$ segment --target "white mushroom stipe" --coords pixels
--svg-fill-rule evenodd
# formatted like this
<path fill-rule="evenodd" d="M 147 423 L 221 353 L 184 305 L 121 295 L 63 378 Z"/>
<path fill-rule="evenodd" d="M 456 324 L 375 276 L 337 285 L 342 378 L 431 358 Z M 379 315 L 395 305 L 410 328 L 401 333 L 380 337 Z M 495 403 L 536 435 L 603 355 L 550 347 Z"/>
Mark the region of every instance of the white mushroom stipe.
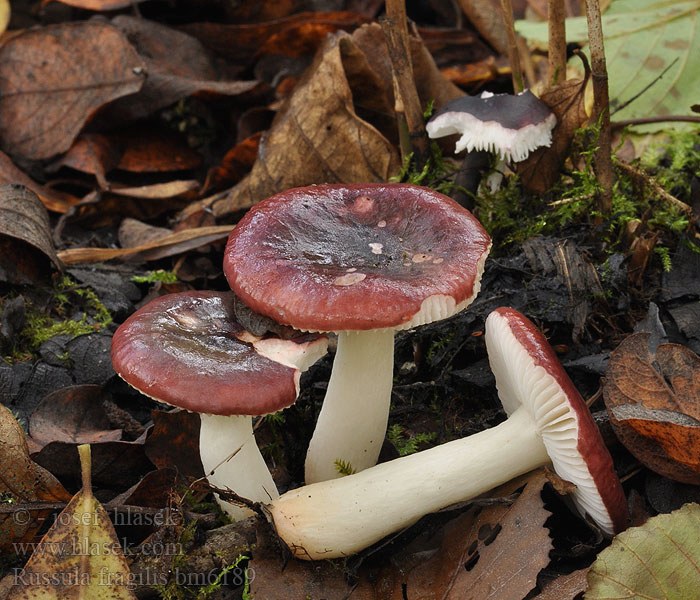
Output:
<path fill-rule="evenodd" d="M 219 489 L 233 491 L 240 496 L 256 502 L 269 502 L 279 496 L 276 485 L 260 452 L 253 434 L 252 417 L 247 415 L 234 415 L 228 416 L 201 414 L 200 455 L 205 474 L 210 484 Z M 247 508 L 222 500 L 216 495 L 221 508 L 234 520 L 238 520 L 253 516 L 253 512 Z"/>

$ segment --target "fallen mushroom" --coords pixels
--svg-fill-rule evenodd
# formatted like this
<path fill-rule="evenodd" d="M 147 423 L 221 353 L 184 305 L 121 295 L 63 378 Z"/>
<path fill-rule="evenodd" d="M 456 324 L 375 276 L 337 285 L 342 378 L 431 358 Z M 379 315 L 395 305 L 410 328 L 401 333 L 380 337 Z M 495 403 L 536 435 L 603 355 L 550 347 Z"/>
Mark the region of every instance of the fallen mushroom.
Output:
<path fill-rule="evenodd" d="M 298 394 L 300 374 L 326 352 L 327 338 L 287 340 L 251 336 L 235 319 L 233 311 L 234 294 L 200 291 L 171 294 L 153 300 L 130 316 L 115 332 L 112 343 L 112 363 L 117 374 L 142 393 L 158 401 L 201 414 L 200 454 L 205 473 L 213 486 L 223 489 L 229 488 L 240 496 L 259 502 L 268 502 L 278 496 L 278 491 L 254 438 L 251 415 L 262 415 L 278 411 L 293 404 Z M 254 514 L 247 509 L 220 500 L 221 507 L 234 518 L 243 518 Z"/>
<path fill-rule="evenodd" d="M 552 141 L 552 131 L 556 123 L 556 117 L 549 107 L 532 94 L 528 89 L 518 94 L 492 94 L 484 91 L 480 96 L 466 96 L 455 99 L 439 109 L 426 125 L 426 130 L 430 138 L 438 138 L 456 134 L 462 135 L 456 144 L 455 153 L 462 151 L 482 150 L 495 153 L 503 160 L 517 162 L 525 160 L 532 150 L 542 146 L 550 146 Z"/>
<path fill-rule="evenodd" d="M 468 306 L 479 291 L 481 274 L 492 241 L 473 215 L 446 196 L 425 188 L 402 184 L 365 184 L 361 185 L 322 185 L 289 190 L 266 200 L 251 209 L 232 232 L 225 251 L 224 272 L 235 294 L 255 311 L 299 330 L 338 332 L 338 346 L 326 395 L 309 448 L 305 466 L 307 483 L 340 477 L 338 465 L 358 472 L 376 463 L 386 432 L 393 378 L 394 332 L 449 317 Z"/>
<path fill-rule="evenodd" d="M 422 516 L 458 502 L 471 499 L 523 473 L 551 463 L 559 476 L 577 485 L 571 496 L 579 512 L 593 521 L 608 536 L 625 528 L 628 520 L 626 500 L 608 452 L 585 404 L 542 334 L 529 320 L 512 308 L 500 308 L 490 314 L 486 323 L 486 343 L 499 395 L 509 419 L 494 428 L 411 455 L 393 460 L 340 479 L 312 484 L 288 492 L 264 507 L 278 534 L 296 557 L 311 560 L 342 557 L 358 552 L 393 532 L 410 525 Z"/>

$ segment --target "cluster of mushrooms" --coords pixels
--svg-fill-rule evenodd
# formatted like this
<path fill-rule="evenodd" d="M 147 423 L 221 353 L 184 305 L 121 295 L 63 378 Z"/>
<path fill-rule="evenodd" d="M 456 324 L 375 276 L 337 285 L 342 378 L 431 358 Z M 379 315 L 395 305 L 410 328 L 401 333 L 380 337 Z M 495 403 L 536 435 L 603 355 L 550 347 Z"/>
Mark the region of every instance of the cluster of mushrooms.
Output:
<path fill-rule="evenodd" d="M 547 464 L 577 489 L 570 495 L 577 510 L 609 536 L 624 528 L 628 520 L 627 503 L 609 455 L 591 415 L 542 334 L 525 316 L 510 308 L 498 308 L 486 318 L 486 347 L 507 420 L 494 428 L 408 456 L 376 465 L 387 427 L 393 378 L 394 332 L 445 319 L 466 308 L 476 296 L 492 240 L 470 212 L 446 196 L 429 189 L 405 184 L 363 184 L 359 185 L 321 185 L 293 189 L 271 197 L 252 208 L 231 233 L 225 250 L 224 271 L 232 292 L 187 292 L 163 296 L 142 307 L 121 325 L 113 337 L 112 360 L 116 373 L 147 397 L 201 414 L 200 450 L 203 467 L 211 485 L 257 502 L 295 557 L 312 560 L 348 556 L 413 523 L 426 514 L 475 497 L 523 473 Z M 305 464 L 305 485 L 280 495 L 254 439 L 252 416 L 271 414 L 295 403 L 301 374 L 327 352 L 328 332 L 337 334 L 337 348 L 325 399 L 309 446 Z M 235 317 L 235 302 L 294 330 L 288 336 L 257 335 L 246 330 Z M 454 118 L 471 120 L 449 105 L 435 115 L 428 129 L 433 137 L 464 131 Z M 549 143 L 538 129 L 538 142 L 500 133 L 510 146 L 500 154 L 519 159 L 525 147 Z M 250 516 L 251 510 L 219 499 L 223 509 L 236 520 Z M 462 141 L 464 147 L 494 149 L 493 143 Z M 545 114 L 539 117 L 549 135 L 555 122 Z M 338 464 L 354 472 L 341 477 Z"/>

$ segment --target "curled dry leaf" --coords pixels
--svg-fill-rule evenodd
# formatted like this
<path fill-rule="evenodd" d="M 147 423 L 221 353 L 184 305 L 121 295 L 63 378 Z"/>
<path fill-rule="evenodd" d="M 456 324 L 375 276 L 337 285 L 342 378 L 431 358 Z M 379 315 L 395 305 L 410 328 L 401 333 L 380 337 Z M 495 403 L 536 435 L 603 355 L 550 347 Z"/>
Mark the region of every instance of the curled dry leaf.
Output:
<path fill-rule="evenodd" d="M 284 189 L 317 183 L 383 182 L 399 168 L 398 153 L 389 141 L 372 125 L 358 117 L 353 106 L 353 99 L 343 66 L 341 43 L 353 44 L 351 37 L 343 32 L 328 38 L 284 108 L 276 117 L 271 128 L 261 139 L 256 161 L 249 175 L 229 191 L 193 204 L 184 212 L 183 218 L 209 205 L 217 217 L 246 208 Z"/>
<path fill-rule="evenodd" d="M 0 403 L 0 497 L 5 501 L 9 499 L 16 505 L 28 505 L 38 502 L 55 502 L 68 501 L 70 496 L 59 482 L 48 472 L 30 459 L 25 435 L 21 427 L 8 408 Z M 0 514 L 0 551 L 12 551 L 12 543 L 32 541 L 34 535 L 49 515 L 51 511 L 22 509 L 18 512 Z"/>
<path fill-rule="evenodd" d="M 145 65 L 123 34 L 113 26 L 98 21 L 83 21 L 27 30 L 6 42 L 0 49 L 0 111 L 3 116 L 0 126 L 0 145 L 5 152 L 28 159 L 46 159 L 68 150 L 84 125 L 94 112 L 116 98 L 137 92 L 143 84 Z"/>
<path fill-rule="evenodd" d="M 657 473 L 676 481 L 700 485 L 700 457 L 697 452 L 700 442 L 700 358 L 686 347 L 675 344 L 661 344 L 654 350 L 649 348 L 650 334 L 638 333 L 628 337 L 612 352 L 606 374 L 603 392 L 611 423 L 619 439 L 640 462 Z"/>
<path fill-rule="evenodd" d="M 129 590 L 130 572 L 114 528 L 107 513 L 93 495 L 90 482 L 90 445 L 79 446 L 83 485 L 81 491 L 73 497 L 43 538 L 21 572 L 17 573 L 15 583 L 8 596 L 8 600 L 25 600 L 44 598 L 49 600 L 67 598 L 91 598 L 97 600 L 136 600 L 136 596 Z"/>
<path fill-rule="evenodd" d="M 41 263 L 51 261 L 57 269 L 61 269 L 62 265 L 53 246 L 48 214 L 45 207 L 35 194 L 23 186 L 11 184 L 0 184 L 0 242 L 2 249 L 0 256 L 0 275 L 4 273 L 9 279 L 26 283 L 39 279 L 37 272 L 43 271 Z"/>
<path fill-rule="evenodd" d="M 154 241 L 142 244 L 134 247 L 121 249 L 107 248 L 79 248 L 64 250 L 58 253 L 60 260 L 67 265 L 79 263 L 104 261 L 118 258 L 127 259 L 139 258 L 148 261 L 183 253 L 189 250 L 228 238 L 233 225 L 222 225 L 181 230 Z"/>
<path fill-rule="evenodd" d="M 590 73 L 587 63 L 584 58 L 585 74 L 584 79 L 572 79 L 556 85 L 543 93 L 540 98 L 556 115 L 557 123 L 552 133 L 552 146 L 536 149 L 526 160 L 517 164 L 517 170 L 520 175 L 525 188 L 534 193 L 543 193 L 549 189 L 559 177 L 560 170 L 576 131 L 587 121 L 587 115 L 585 107 L 585 89 Z"/>

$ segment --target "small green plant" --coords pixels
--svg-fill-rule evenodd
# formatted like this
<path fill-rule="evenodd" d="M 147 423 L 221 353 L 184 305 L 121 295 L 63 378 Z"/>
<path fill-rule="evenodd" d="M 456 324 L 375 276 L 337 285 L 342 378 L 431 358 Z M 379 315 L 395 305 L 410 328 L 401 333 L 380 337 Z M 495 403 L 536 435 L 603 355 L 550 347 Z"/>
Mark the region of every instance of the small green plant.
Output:
<path fill-rule="evenodd" d="M 436 436 L 436 432 L 426 433 L 420 433 L 408 435 L 403 426 L 399 424 L 394 424 L 388 429 L 387 438 L 397 450 L 400 456 L 405 456 L 417 452 L 420 445 L 432 442 Z"/>
<path fill-rule="evenodd" d="M 168 271 L 161 269 L 146 272 L 144 275 L 135 275 L 131 277 L 131 281 L 135 283 L 147 283 L 151 284 L 159 282 L 168 284 L 178 282 L 178 277 L 174 271 Z"/>
<path fill-rule="evenodd" d="M 230 572 L 234 570 L 238 573 L 240 562 L 249 560 L 249 557 L 240 554 L 237 559 L 232 564 L 225 567 L 219 573 L 214 581 L 200 588 L 196 596 L 197 600 L 206 600 L 215 592 L 220 589 L 224 581 L 224 577 Z M 250 582 L 248 578 L 247 568 L 242 570 L 244 574 L 240 579 L 243 589 L 243 600 L 246 598 L 246 594 L 250 599 Z M 239 579 L 237 573 L 235 578 Z M 237 582 L 237 581 L 234 582 L 234 586 Z"/>
<path fill-rule="evenodd" d="M 334 464 L 338 473 L 344 476 L 349 475 L 355 474 L 356 471 L 349 462 L 345 461 L 341 459 L 335 459 Z"/>

